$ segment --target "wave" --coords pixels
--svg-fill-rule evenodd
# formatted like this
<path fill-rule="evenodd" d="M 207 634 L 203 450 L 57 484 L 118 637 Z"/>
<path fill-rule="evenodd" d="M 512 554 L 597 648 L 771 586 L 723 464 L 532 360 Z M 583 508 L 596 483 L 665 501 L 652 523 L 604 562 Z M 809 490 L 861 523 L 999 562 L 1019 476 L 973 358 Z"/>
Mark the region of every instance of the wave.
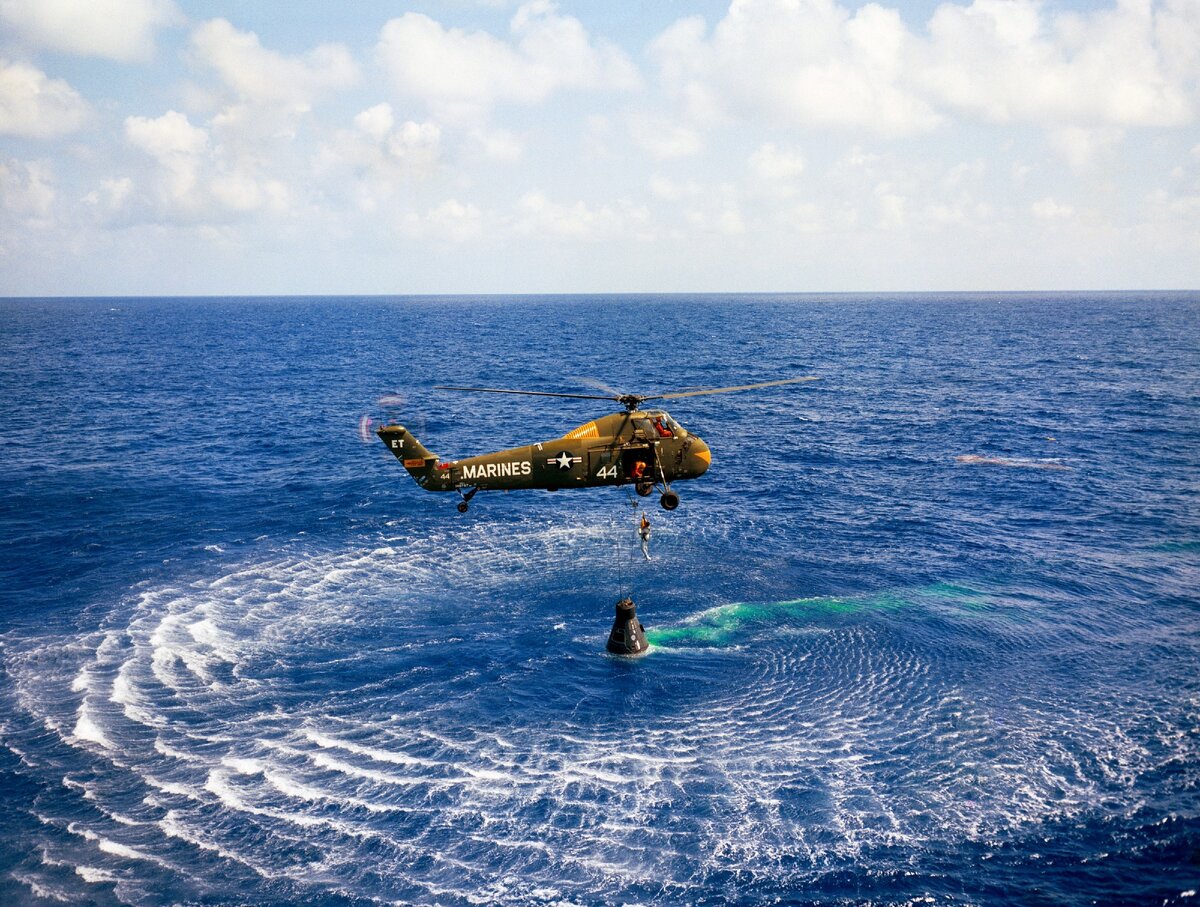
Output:
<path fill-rule="evenodd" d="M 956 463 L 967 465 L 984 465 L 1060 471 L 1069 471 L 1074 467 L 1064 464 L 1059 458 L 1037 459 L 1017 458 L 970 454 L 955 456 Z"/>
<path fill-rule="evenodd" d="M 86 844 L 69 859 L 75 881 L 84 886 L 160 872 L 177 900 L 230 899 L 245 874 L 293 886 L 296 899 L 315 892 L 372 900 L 522 903 L 552 889 L 562 900 L 686 900 L 730 877 L 799 890 L 836 865 L 891 872 L 896 853 L 993 846 L 1047 823 L 1071 821 L 1106 803 L 1127 804 L 1163 760 L 1186 758 L 1188 706 L 1148 696 L 1124 701 L 1120 718 L 1101 689 L 1079 688 L 1069 704 L 994 686 L 952 669 L 951 649 L 1014 660 L 1030 645 L 1028 588 L 943 582 L 860 594 L 678 606 L 647 632 L 657 656 L 633 665 L 601 655 L 602 633 L 544 644 L 541 627 L 579 623 L 587 603 L 609 599 L 587 586 L 612 558 L 611 530 L 530 524 L 503 536 L 470 526 L 334 552 L 305 548 L 261 553 L 201 577 L 138 592 L 96 633 L 58 631 L 5 641 L 5 665 L 23 724 L 5 730 L 5 746 L 31 754 L 25 772 L 53 763 L 61 802 L 43 814 L 45 828 L 67 827 Z M 26 877 L 49 891 L 73 891 L 48 869 Z M 1136 728 L 1151 714 L 1165 732 L 1151 745 Z M 1075 629 L 1045 628 L 1059 644 Z M 92 817 L 84 824 L 73 813 L 81 802 Z"/>

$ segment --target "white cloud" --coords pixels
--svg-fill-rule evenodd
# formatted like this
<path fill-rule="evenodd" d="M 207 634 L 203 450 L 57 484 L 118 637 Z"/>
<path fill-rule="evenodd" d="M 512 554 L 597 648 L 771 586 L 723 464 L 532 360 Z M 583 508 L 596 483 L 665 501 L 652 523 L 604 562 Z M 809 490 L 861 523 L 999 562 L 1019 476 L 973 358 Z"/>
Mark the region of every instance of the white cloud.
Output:
<path fill-rule="evenodd" d="M 740 211 L 734 207 L 719 212 L 713 224 L 717 233 L 728 236 L 741 235 L 747 231 Z"/>
<path fill-rule="evenodd" d="M 0 0 L 0 48 L 13 62 L 0 64 L 0 154 L 0 235 L 13 288 L 57 291 L 102 274 L 113 292 L 126 277 L 147 293 L 183 285 L 187 261 L 206 288 L 255 291 L 330 287 L 511 290 L 562 287 L 719 287 L 1001 286 L 1082 281 L 1195 283 L 1200 203 L 1200 0 L 939 0 L 910 6 L 895 0 L 724 0 L 713 16 L 678 21 L 647 48 L 618 23 L 638 11 L 626 2 L 616 19 L 508 0 L 504 11 L 395 3 L 391 22 L 360 20 L 345 34 L 366 32 L 372 84 L 355 83 L 364 49 L 331 45 L 306 22 L 226 21 L 211 13 L 158 40 L 186 44 L 184 54 L 162 54 L 147 78 L 109 60 L 73 61 L 46 51 L 11 23 L 13 3 Z M 643 87 L 631 58 L 653 76 Z"/>
<path fill-rule="evenodd" d="M 648 187 L 653 197 L 660 200 L 674 202 L 699 196 L 705 191 L 696 181 L 689 181 L 680 183 L 660 174 L 655 174 L 649 180 Z"/>
<path fill-rule="evenodd" d="M 1048 125 L 1164 126 L 1189 121 L 1195 114 L 1187 82 L 1195 77 L 1195 61 L 1171 40 L 1160 42 L 1153 5 L 1145 0 L 1121 0 L 1115 8 L 1080 14 L 1045 15 L 1043 6 L 1033 0 L 977 0 L 967 7 L 944 3 L 930 20 L 927 63 L 920 77 L 932 96 L 941 103 L 993 122 L 1030 122 Z M 1193 3 L 1190 14 L 1178 3 L 1166 7 L 1163 17 L 1175 23 L 1174 29 L 1196 32 L 1200 25 L 1200 7 Z"/>
<path fill-rule="evenodd" d="M 261 171 L 271 168 L 252 158 L 242 158 L 233 148 L 213 145 L 209 130 L 193 125 L 185 114 L 170 110 L 158 118 L 128 117 L 124 123 L 127 143 L 148 155 L 155 166 L 137 182 L 124 178 L 109 181 L 90 197 L 103 213 L 183 224 L 219 223 L 230 218 L 261 211 L 285 212 L 293 203 L 292 192 L 284 181 Z"/>
<path fill-rule="evenodd" d="M 1062 203 L 1048 196 L 1035 202 L 1030 207 L 1031 212 L 1036 219 L 1048 221 L 1056 221 L 1069 219 L 1074 216 L 1074 209 L 1071 205 Z"/>
<path fill-rule="evenodd" d="M 158 199 L 165 207 L 175 210 L 195 210 L 201 203 L 196 191 L 202 155 L 208 144 L 208 131 L 193 126 L 185 115 L 173 110 L 157 118 L 128 117 L 125 122 L 125 135 L 128 142 L 152 157 L 160 167 L 156 182 Z"/>
<path fill-rule="evenodd" d="M 594 41 L 576 18 L 557 15 L 555 5 L 542 0 L 522 6 L 511 21 L 511 42 L 484 32 L 448 28 L 420 13 L 408 13 L 384 24 L 376 50 L 398 93 L 421 100 L 443 117 L 456 120 L 478 118 L 497 103 L 538 104 L 557 91 L 569 89 L 628 90 L 638 85 L 637 70 L 623 52 L 607 42 Z"/>
<path fill-rule="evenodd" d="M 222 18 L 198 24 L 189 37 L 188 58 L 193 65 L 215 72 L 220 85 L 204 106 L 214 111 L 204 125 L 193 124 L 185 114 L 172 110 L 156 118 L 132 116 L 124 120 L 127 144 L 147 154 L 153 163 L 132 161 L 133 176 L 108 177 L 116 187 L 122 179 L 132 179 L 132 188 L 119 194 L 99 189 L 91 195 L 98 212 L 110 214 L 114 221 L 157 221 L 185 225 L 213 225 L 257 215 L 295 210 L 304 200 L 294 187 L 303 187 L 311 154 L 300 151 L 299 124 L 320 96 L 354 85 L 360 73 L 348 51 L 338 44 L 321 45 L 303 55 L 288 56 L 264 47 L 256 34 L 239 30 Z"/>
<path fill-rule="evenodd" d="M 356 166 L 380 171 L 401 163 L 408 173 L 431 169 L 437 162 L 442 142 L 442 129 L 434 122 L 418 122 L 409 119 L 397 125 L 396 116 L 388 102 L 367 109 L 354 118 L 354 132 L 340 134 L 340 149 L 346 160 Z"/>
<path fill-rule="evenodd" d="M 759 147 L 749 158 L 748 163 L 752 174 L 758 179 L 766 183 L 781 184 L 791 183 L 803 173 L 806 167 L 805 158 L 798 150 L 778 147 L 775 143 L 769 142 Z"/>
<path fill-rule="evenodd" d="M 207 144 L 208 136 L 205 130 L 192 126 L 185 114 L 170 111 L 156 119 L 132 116 L 125 120 L 126 138 L 136 147 L 161 160 L 167 160 L 177 157 L 189 157 L 198 154 Z"/>
<path fill-rule="evenodd" d="M 628 134 L 635 144 L 656 158 L 665 159 L 691 156 L 699 153 L 703 146 L 701 135 L 697 129 L 666 116 L 655 116 L 647 114 L 633 114 L 628 119 Z"/>
<path fill-rule="evenodd" d="M 353 156 L 355 163 L 367 163 L 367 157 L 385 158 L 426 165 L 431 164 L 436 160 L 441 139 L 441 131 L 436 123 L 407 121 L 397 125 L 392 107 L 385 102 L 362 111 L 353 119 L 357 142 Z M 370 149 L 367 155 L 360 154 L 364 149 L 364 144 Z"/>
<path fill-rule="evenodd" d="M 49 78 L 35 67 L 0 59 L 0 133 L 28 138 L 48 139 L 69 133 L 80 127 L 87 116 L 88 106 L 79 94 L 65 81 Z"/>
<path fill-rule="evenodd" d="M 1150 216 L 1153 221 L 1170 225 L 1172 239 L 1177 241 L 1181 240 L 1200 251 L 1200 229 L 1196 229 L 1200 221 L 1200 192 L 1193 194 L 1183 194 L 1169 193 L 1161 189 L 1151 192 L 1147 200 Z"/>
<path fill-rule="evenodd" d="M 477 238 L 482 234 L 483 213 L 474 204 L 460 202 L 455 199 L 449 199 L 429 210 L 422 215 L 414 212 L 407 214 L 402 223 L 402 228 L 408 237 L 414 239 L 431 239 L 461 244 Z"/>
<path fill-rule="evenodd" d="M 95 207 L 104 218 L 108 219 L 114 216 L 124 208 L 134 189 L 134 185 L 132 179 L 128 177 L 122 177 L 102 180 L 99 188 L 87 194 L 84 199 L 85 203 Z"/>
<path fill-rule="evenodd" d="M 365 136 L 374 140 L 382 142 L 393 128 L 395 120 L 391 105 L 386 103 L 380 103 L 357 114 L 353 121 L 356 129 Z"/>
<path fill-rule="evenodd" d="M 322 44 L 302 56 L 286 56 L 263 47 L 256 33 L 238 31 L 228 20 L 216 19 L 202 24 L 193 31 L 190 44 L 193 57 L 198 63 L 214 70 L 226 86 L 241 99 L 253 103 L 278 103 L 306 109 L 320 94 L 353 86 L 359 78 L 358 68 L 346 47 L 336 44 Z"/>
<path fill-rule="evenodd" d="M 606 204 L 594 207 L 580 200 L 571 205 L 552 201 L 542 190 L 531 190 L 517 201 L 514 231 L 520 236 L 539 235 L 552 238 L 597 241 L 623 235 L 631 231 L 640 232 L 649 218 L 649 213 L 645 208 L 623 199 L 614 205 Z"/>
<path fill-rule="evenodd" d="M 695 208 L 689 209 L 684 212 L 684 220 L 691 229 L 698 232 L 723 236 L 735 236 L 744 234 L 747 230 L 739 208 L 733 207 L 727 207 L 714 210 Z"/>
<path fill-rule="evenodd" d="M 829 228 L 824 215 L 819 206 L 811 203 L 800 203 L 781 212 L 777 222 L 784 231 L 811 236 L 825 233 Z"/>
<path fill-rule="evenodd" d="M 955 189 L 967 183 L 977 181 L 985 175 L 988 169 L 987 163 L 981 157 L 974 160 L 953 165 L 944 175 L 941 180 L 942 187 L 951 190 Z"/>
<path fill-rule="evenodd" d="M 155 29 L 180 21 L 181 17 L 172 0 L 0 0 L 0 15 L 22 38 L 38 47 L 75 54 L 104 57 L 120 61 L 145 60 L 153 54 Z"/>
<path fill-rule="evenodd" d="M 392 106 L 385 102 L 364 110 L 354 117 L 352 129 L 337 130 L 318 152 L 314 162 L 317 172 L 328 179 L 331 194 L 353 197 L 360 210 L 372 211 L 413 180 L 426 177 L 434 172 L 440 162 L 442 131 L 436 123 L 407 121 L 398 124 Z"/>
<path fill-rule="evenodd" d="M 700 18 L 681 19 L 651 45 L 666 88 L 694 121 L 702 123 L 724 118 L 756 119 L 801 126 L 856 128 L 887 134 L 904 134 L 924 131 L 938 124 L 937 113 L 905 83 L 904 76 L 911 59 L 914 41 L 896 12 L 874 4 L 865 5 L 853 15 L 832 0 L 733 0 L 728 12 L 708 36 Z"/>
<path fill-rule="evenodd" d="M 869 2 L 853 11 L 835 0 L 732 0 L 727 14 L 709 31 L 702 19 L 693 16 L 674 23 L 650 46 L 664 88 L 688 123 L 709 127 L 729 120 L 808 128 L 841 128 L 883 135 L 914 135 L 945 124 L 948 116 L 998 123 L 1029 123 L 1044 127 L 1090 129 L 1175 126 L 1195 121 L 1200 80 L 1200 4 L 1193 0 L 1118 0 L 1114 7 L 1080 13 L 1054 10 L 1038 0 L 976 0 L 968 5 L 946 2 L 936 9 L 923 35 L 908 31 L 896 9 Z"/>
<path fill-rule="evenodd" d="M 693 179 L 673 180 L 658 173 L 650 178 L 648 185 L 651 196 L 661 204 L 656 207 L 656 212 L 662 221 L 675 221 L 683 225 L 681 231 L 677 226 L 671 234 L 681 239 L 689 233 L 728 236 L 742 235 L 748 231 L 747 219 L 743 214 L 742 192 L 735 183 L 706 184 Z M 751 227 L 764 214 L 761 206 L 752 212 Z"/>
<path fill-rule="evenodd" d="M 1155 9 L 1155 39 L 1161 52 L 1164 69 L 1169 77 L 1191 84 L 1194 89 L 1200 76 L 1200 10 L 1194 0 L 1163 0 Z"/>
<path fill-rule="evenodd" d="M 0 162 L 0 204 L 5 214 L 19 221 L 25 226 L 42 227 L 49 224 L 56 195 L 51 174 L 47 165 L 41 162 L 28 162 L 13 160 L 6 163 Z"/>
<path fill-rule="evenodd" d="M 286 149 L 296 138 L 299 132 L 299 120 L 308 113 L 304 108 L 275 104 L 261 104 L 247 102 L 228 104 L 214 114 L 208 124 L 214 143 L 220 145 L 225 154 L 247 158 L 265 159 Z"/>
<path fill-rule="evenodd" d="M 476 129 L 470 135 L 485 158 L 498 161 L 511 162 L 519 160 L 524 155 L 524 148 L 521 139 L 510 131 L 503 129 Z"/>
<path fill-rule="evenodd" d="M 291 202 L 291 193 L 286 184 L 279 180 L 267 179 L 259 179 L 245 171 L 234 171 L 215 175 L 209 184 L 209 189 L 214 200 L 231 212 L 247 213 L 266 208 L 279 211 L 287 209 Z"/>
<path fill-rule="evenodd" d="M 387 134 L 385 146 L 388 154 L 395 159 L 427 166 L 435 162 L 437 158 L 441 136 L 441 129 L 434 123 L 419 123 L 412 121 L 408 121 L 393 129 Z"/>
<path fill-rule="evenodd" d="M 1051 147 L 1074 169 L 1081 169 L 1091 164 L 1098 154 L 1119 144 L 1124 136 L 1124 130 L 1112 127 L 1092 129 L 1073 126 L 1066 126 L 1059 128 L 1051 129 L 1048 136 Z"/>
<path fill-rule="evenodd" d="M 907 220 L 907 211 L 909 200 L 898 192 L 890 183 L 880 183 L 875 188 L 874 192 L 879 208 L 879 215 L 878 228 L 884 230 L 900 230 L 905 227 Z"/>

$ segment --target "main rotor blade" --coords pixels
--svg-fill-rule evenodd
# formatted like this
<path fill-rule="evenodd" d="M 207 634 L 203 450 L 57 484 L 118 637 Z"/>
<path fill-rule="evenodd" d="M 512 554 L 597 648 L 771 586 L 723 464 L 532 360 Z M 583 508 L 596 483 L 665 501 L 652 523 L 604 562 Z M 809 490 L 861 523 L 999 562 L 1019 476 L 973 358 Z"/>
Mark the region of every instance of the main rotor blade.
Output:
<path fill-rule="evenodd" d="M 568 380 L 589 386 L 611 395 L 611 399 L 618 399 L 623 396 L 622 392 L 615 389 L 594 378 L 583 376 L 569 376 Z"/>
<path fill-rule="evenodd" d="M 610 396 L 563 393 L 541 392 L 523 390 L 452 386 L 435 386 L 435 389 L 443 389 L 474 392 L 484 392 L 554 397 L 584 399 L 607 400 L 611 401 L 617 398 Z"/>
<path fill-rule="evenodd" d="M 657 394 L 643 396 L 642 400 L 665 399 L 671 399 L 731 392 L 770 387 L 819 380 L 818 376 L 806 376 L 795 378 L 745 385 L 689 391 Z"/>

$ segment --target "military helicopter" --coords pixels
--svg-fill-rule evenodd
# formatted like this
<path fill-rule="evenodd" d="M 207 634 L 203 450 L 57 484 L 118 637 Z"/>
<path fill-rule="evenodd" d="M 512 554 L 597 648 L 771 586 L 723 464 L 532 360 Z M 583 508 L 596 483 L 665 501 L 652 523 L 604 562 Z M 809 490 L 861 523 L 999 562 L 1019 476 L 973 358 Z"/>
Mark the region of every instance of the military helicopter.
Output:
<path fill-rule="evenodd" d="M 440 390 L 615 401 L 626 411 L 603 416 L 572 429 L 560 438 L 450 462 L 442 461 L 400 424 L 384 424 L 375 432 L 420 486 L 428 491 L 457 491 L 462 498 L 456 509 L 465 514 L 474 495 L 481 490 L 543 489 L 548 491 L 632 484 L 638 495 L 645 496 L 659 488 L 661 507 L 674 511 L 681 501 L 670 482 L 701 477 L 712 463 L 709 447 L 703 440 L 687 431 L 664 410 L 641 410 L 642 403 L 653 400 L 674 399 L 756 389 L 817 380 L 814 375 L 753 384 L 644 395 L 615 392 L 603 395 L 547 392 L 482 387 L 436 386 Z"/>

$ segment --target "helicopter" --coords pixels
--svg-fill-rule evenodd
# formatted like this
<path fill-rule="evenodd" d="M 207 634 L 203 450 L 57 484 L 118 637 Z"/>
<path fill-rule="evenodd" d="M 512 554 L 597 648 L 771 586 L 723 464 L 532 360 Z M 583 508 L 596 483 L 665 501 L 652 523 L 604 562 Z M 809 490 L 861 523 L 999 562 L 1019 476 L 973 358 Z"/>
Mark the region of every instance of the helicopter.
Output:
<path fill-rule="evenodd" d="M 480 490 L 559 489 L 632 485 L 637 494 L 644 497 L 659 489 L 661 506 L 668 511 L 678 508 L 681 499 L 670 482 L 698 478 L 706 472 L 712 460 L 709 445 L 675 421 L 665 410 L 640 408 L 646 401 L 672 399 L 757 389 L 818 380 L 814 375 L 752 384 L 652 394 L 609 393 L 604 395 L 548 392 L 484 387 L 434 386 L 439 390 L 614 401 L 624 407 L 624 412 L 612 413 L 584 423 L 556 439 L 448 462 L 431 453 L 405 426 L 393 423 L 381 426 L 375 432 L 422 489 L 429 491 L 458 492 L 462 499 L 456 507 L 461 514 L 467 512 L 471 500 Z"/>

